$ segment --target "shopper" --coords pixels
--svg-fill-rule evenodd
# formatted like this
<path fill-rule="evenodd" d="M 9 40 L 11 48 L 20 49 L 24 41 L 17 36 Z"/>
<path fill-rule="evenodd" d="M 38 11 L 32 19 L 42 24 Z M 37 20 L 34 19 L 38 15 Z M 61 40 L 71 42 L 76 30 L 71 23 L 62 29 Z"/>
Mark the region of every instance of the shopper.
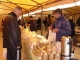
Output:
<path fill-rule="evenodd" d="M 21 7 L 15 7 L 12 12 L 8 14 L 4 20 L 3 25 L 3 48 L 7 48 L 7 60 L 21 60 L 21 32 L 18 24 L 17 19 L 19 16 L 20 14 L 21 16 L 22 11 Z"/>
<path fill-rule="evenodd" d="M 30 25 L 30 31 L 37 31 L 37 24 L 33 17 L 31 15 L 29 20 L 28 25 Z"/>
<path fill-rule="evenodd" d="M 73 21 L 73 16 L 71 15 L 69 16 L 69 20 L 71 27 L 71 35 L 70 36 L 72 37 L 73 41 L 73 45 L 76 45 L 76 37 L 75 30 L 75 26 L 76 26 Z"/>
<path fill-rule="evenodd" d="M 51 24 L 51 15 L 49 14 L 47 18 L 47 26 L 48 28 Z"/>
<path fill-rule="evenodd" d="M 23 19 L 25 18 L 21 19 L 21 23 L 22 27 L 26 29 L 26 27 L 27 23 L 25 19 Z"/>
<path fill-rule="evenodd" d="M 41 18 L 40 17 L 36 20 L 37 26 L 37 30 L 41 30 Z"/>
<path fill-rule="evenodd" d="M 72 37 L 76 35 L 75 32 L 75 26 L 76 26 L 73 21 L 73 16 L 71 14 L 69 17 L 69 22 L 71 26 L 71 35 L 70 36 Z"/>
<path fill-rule="evenodd" d="M 51 24 L 51 15 L 49 13 L 47 20 L 47 29 Z M 49 34 L 49 30 L 46 36 L 47 39 L 49 35 Z"/>
<path fill-rule="evenodd" d="M 61 41 L 62 36 L 67 36 L 71 34 L 71 27 L 69 21 L 64 18 L 66 17 L 64 17 L 61 9 L 57 9 L 53 11 L 54 18 L 56 18 L 56 19 L 55 23 L 50 26 L 49 25 L 49 29 L 53 29 L 51 30 L 56 33 L 56 41 L 62 42 Z"/>
<path fill-rule="evenodd" d="M 47 17 L 45 17 L 43 21 L 44 27 L 45 25 L 45 30 L 47 30 Z"/>

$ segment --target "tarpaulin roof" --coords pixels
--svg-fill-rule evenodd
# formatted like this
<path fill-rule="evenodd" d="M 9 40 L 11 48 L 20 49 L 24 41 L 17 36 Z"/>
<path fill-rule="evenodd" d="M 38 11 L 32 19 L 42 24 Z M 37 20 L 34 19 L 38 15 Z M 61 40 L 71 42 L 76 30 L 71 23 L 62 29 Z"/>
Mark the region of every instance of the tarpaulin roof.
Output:
<path fill-rule="evenodd" d="M 60 0 L 0 0 L 0 15 L 4 15 L 10 12 L 14 7 L 19 6 L 23 8 L 23 12 L 31 11 L 32 10 L 40 6 L 41 5 L 46 5 Z"/>
<path fill-rule="evenodd" d="M 32 14 L 31 12 L 36 13 L 34 12 L 38 12 L 35 14 L 39 14 L 40 16 L 41 12 L 40 14 L 39 10 L 43 10 L 41 8 L 42 5 L 44 10 L 45 9 L 47 9 L 47 12 L 44 12 L 42 13 L 47 15 L 48 14 L 52 14 L 52 11 L 48 11 L 51 10 L 49 9 L 54 10 L 55 6 L 64 5 L 65 8 L 63 9 L 63 13 L 69 14 L 69 12 L 72 13 L 80 13 L 79 10 L 80 12 L 80 3 L 79 5 L 80 2 L 77 4 L 79 4 L 78 7 L 76 2 L 80 1 L 79 0 L 0 0 L 0 19 L 5 18 L 1 16 L 4 16 L 10 12 L 14 7 L 19 6 L 23 8 L 23 11 L 24 15 L 29 13 L 28 12 Z M 68 4 L 66 5 L 73 3 L 76 5 L 73 7 L 68 8 L 63 4 Z M 69 6 L 71 6 L 70 4 Z M 76 6 L 77 6 L 77 7 L 76 8 Z M 61 8 L 61 7 L 60 6 L 60 8 Z"/>

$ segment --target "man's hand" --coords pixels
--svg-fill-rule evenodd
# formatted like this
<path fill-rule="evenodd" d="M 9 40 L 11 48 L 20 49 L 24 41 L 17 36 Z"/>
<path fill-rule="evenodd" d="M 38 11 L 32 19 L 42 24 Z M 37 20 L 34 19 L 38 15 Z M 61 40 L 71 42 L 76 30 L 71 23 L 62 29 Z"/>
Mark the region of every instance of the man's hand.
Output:
<path fill-rule="evenodd" d="M 20 46 L 18 46 L 17 49 L 20 49 Z"/>
<path fill-rule="evenodd" d="M 52 26 L 49 26 L 48 29 L 52 30 Z"/>
<path fill-rule="evenodd" d="M 54 28 L 53 31 L 54 33 L 58 32 L 58 28 Z"/>

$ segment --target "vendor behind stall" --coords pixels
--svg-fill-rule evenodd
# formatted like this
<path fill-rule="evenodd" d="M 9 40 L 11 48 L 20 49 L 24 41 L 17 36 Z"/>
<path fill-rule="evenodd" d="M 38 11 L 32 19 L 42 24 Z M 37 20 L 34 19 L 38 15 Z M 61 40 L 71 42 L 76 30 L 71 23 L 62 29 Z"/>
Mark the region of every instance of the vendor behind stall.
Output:
<path fill-rule="evenodd" d="M 61 9 L 57 9 L 53 11 L 54 18 L 56 19 L 55 23 L 48 27 L 48 29 L 51 29 L 55 34 L 56 32 L 56 41 L 60 43 L 61 41 L 62 36 L 67 36 L 71 34 L 71 27 L 69 21 L 67 20 L 66 19 L 63 14 Z M 60 47 L 56 47 L 60 50 L 62 49 Z M 58 45 L 61 46 L 61 45 L 62 44 Z"/>

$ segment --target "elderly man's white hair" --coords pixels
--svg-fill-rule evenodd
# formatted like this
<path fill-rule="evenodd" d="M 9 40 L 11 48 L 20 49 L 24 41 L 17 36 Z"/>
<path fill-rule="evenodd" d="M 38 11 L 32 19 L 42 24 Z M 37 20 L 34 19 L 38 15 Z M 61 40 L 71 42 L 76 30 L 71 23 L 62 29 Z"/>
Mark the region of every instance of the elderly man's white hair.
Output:
<path fill-rule="evenodd" d="M 18 6 L 16 7 L 11 11 L 20 10 L 22 11 L 22 8 Z"/>

